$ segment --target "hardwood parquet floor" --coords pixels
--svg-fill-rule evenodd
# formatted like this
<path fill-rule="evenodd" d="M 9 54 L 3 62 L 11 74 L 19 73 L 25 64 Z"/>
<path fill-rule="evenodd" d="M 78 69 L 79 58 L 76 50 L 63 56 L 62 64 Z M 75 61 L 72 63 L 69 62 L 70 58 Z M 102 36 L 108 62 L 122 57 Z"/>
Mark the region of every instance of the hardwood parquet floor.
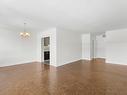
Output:
<path fill-rule="evenodd" d="M 39 63 L 34 63 L 18 65 L 6 67 L 1 67 L 0 70 L 0 95 L 127 95 L 127 66 L 123 65 L 117 65 L 104 63 L 100 61 L 78 61 L 73 63 L 62 66 L 56 68 L 51 66 Z"/>

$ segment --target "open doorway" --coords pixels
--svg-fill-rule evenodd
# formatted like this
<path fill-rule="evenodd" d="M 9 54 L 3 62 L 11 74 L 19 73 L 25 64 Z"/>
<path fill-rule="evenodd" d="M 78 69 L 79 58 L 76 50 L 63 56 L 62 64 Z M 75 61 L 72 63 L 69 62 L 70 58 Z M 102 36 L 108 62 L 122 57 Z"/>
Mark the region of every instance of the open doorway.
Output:
<path fill-rule="evenodd" d="M 41 41 L 42 49 L 42 62 L 47 63 L 45 64 L 50 64 L 50 37 L 46 37 L 42 38 L 42 43 Z"/>

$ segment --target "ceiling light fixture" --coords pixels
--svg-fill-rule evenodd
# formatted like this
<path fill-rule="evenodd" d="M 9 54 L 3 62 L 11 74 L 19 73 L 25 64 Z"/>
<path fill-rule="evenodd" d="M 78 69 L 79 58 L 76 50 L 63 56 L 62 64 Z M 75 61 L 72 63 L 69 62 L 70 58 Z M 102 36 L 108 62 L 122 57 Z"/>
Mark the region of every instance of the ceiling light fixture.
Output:
<path fill-rule="evenodd" d="M 30 37 L 30 33 L 28 32 L 26 32 L 26 23 L 24 23 L 24 31 L 22 32 L 20 32 L 20 36 L 24 38 Z"/>

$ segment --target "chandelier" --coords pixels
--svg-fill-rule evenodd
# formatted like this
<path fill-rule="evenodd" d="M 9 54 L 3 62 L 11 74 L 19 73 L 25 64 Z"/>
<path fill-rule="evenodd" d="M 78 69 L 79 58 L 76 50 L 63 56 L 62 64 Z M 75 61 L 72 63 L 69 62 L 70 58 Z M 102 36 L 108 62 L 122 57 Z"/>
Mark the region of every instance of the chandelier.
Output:
<path fill-rule="evenodd" d="M 26 23 L 24 23 L 24 31 L 22 32 L 20 32 L 20 36 L 24 38 L 30 37 L 30 33 L 28 32 L 26 32 Z"/>

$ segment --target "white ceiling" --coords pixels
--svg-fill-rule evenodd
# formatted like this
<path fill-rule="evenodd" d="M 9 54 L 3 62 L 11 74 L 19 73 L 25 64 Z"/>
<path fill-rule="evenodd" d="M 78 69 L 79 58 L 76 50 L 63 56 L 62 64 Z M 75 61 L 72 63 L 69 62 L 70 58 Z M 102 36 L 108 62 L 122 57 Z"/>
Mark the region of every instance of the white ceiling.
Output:
<path fill-rule="evenodd" d="M 51 27 L 59 27 L 75 31 L 84 32 L 103 32 L 107 30 L 115 29 L 120 28 L 127 28 L 127 0 L 0 0 L 0 27 L 3 28 L 19 30 L 22 29 L 24 20 L 28 22 L 27 26 L 29 30 L 38 31 Z"/>

